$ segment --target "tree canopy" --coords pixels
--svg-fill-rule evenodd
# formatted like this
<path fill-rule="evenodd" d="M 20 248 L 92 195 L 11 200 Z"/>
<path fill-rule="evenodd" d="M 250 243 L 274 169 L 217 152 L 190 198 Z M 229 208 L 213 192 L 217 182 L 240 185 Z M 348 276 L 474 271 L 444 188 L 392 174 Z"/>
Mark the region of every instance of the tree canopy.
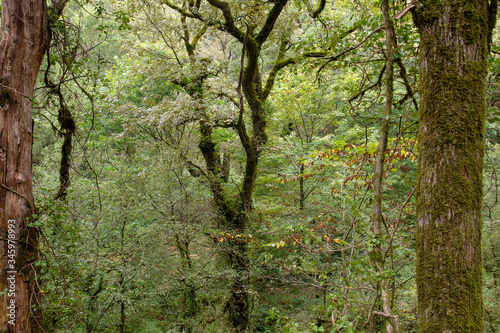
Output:
<path fill-rule="evenodd" d="M 500 208 L 497 169 L 500 162 L 499 53 L 495 0 L 454 1 L 234 0 L 110 0 L 36 1 L 40 8 L 29 7 L 29 1 L 2 0 L 2 23 L 0 89 L 3 120 L 0 125 L 1 204 L 1 224 L 4 266 L 1 275 L 3 289 L 0 331 L 29 332 L 495 332 L 500 330 Z M 31 35 L 44 40 L 33 59 Z M 16 325 L 8 322 L 10 300 L 14 300 Z M 9 295 L 11 276 L 23 294 Z M 29 22 L 35 13 L 40 17 L 39 25 L 23 25 L 20 17 Z M 20 73 L 31 73 L 31 87 Z M 9 270 L 9 258 L 18 266 Z"/>

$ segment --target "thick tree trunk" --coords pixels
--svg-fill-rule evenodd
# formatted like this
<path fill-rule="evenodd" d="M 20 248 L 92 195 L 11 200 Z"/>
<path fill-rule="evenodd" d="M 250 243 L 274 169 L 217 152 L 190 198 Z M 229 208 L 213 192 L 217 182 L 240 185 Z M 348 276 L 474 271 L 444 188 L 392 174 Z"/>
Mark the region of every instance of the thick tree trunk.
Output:
<path fill-rule="evenodd" d="M 36 229 L 28 226 L 34 212 L 34 203 L 32 189 L 31 157 L 33 129 L 31 112 L 34 87 L 40 66 L 49 41 L 47 8 L 44 0 L 2 0 L 2 39 L 0 43 L 0 104 L 1 110 L 0 135 L 0 235 L 2 239 L 2 262 L 0 274 L 0 290 L 9 290 L 1 296 L 0 307 L 0 332 L 31 332 L 41 330 L 42 320 L 39 316 L 39 311 L 31 308 L 39 304 L 38 289 L 34 283 L 35 275 L 33 264 L 37 259 L 38 238 Z"/>
<path fill-rule="evenodd" d="M 203 154 L 205 161 L 215 206 L 218 212 L 218 227 L 232 235 L 244 234 L 246 228 L 247 214 L 250 210 L 250 204 L 246 205 L 238 200 L 244 196 L 240 194 L 235 200 L 228 198 L 227 194 L 223 191 L 222 185 L 225 177 L 223 167 L 218 159 L 219 154 L 217 153 L 216 146 L 212 136 L 212 132 L 213 128 L 205 121 L 200 121 L 200 130 L 201 134 L 199 147 Z M 228 238 L 221 247 L 225 263 L 228 267 L 234 271 L 235 275 L 230 287 L 230 293 L 225 306 L 225 311 L 228 315 L 228 319 L 235 332 L 244 332 L 248 327 L 250 320 L 249 268 L 250 267 L 246 243 L 240 243 L 238 238 L 233 239 Z M 257 160 L 253 169 L 248 167 L 249 164 L 247 160 L 244 183 L 254 180 L 254 176 L 249 177 L 248 172 L 255 174 Z"/>
<path fill-rule="evenodd" d="M 417 268 L 418 324 L 419 332 L 483 332 L 481 225 L 483 151 L 485 112 L 485 82 L 487 70 L 488 40 L 496 12 L 496 0 L 490 7 L 487 0 L 426 0 L 421 2 L 413 13 L 415 22 L 420 34 L 420 89 L 421 101 L 419 131 L 419 157 L 417 191 Z"/>

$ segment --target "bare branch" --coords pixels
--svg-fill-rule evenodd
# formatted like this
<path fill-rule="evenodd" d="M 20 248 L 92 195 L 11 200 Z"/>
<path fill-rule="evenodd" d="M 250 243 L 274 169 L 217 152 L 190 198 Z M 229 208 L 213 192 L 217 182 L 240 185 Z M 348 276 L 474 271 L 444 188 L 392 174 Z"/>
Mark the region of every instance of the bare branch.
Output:
<path fill-rule="evenodd" d="M 399 57 L 395 59 L 395 61 L 398 65 L 400 68 L 400 76 L 402 77 L 407 93 L 411 98 L 416 110 L 418 111 L 418 104 L 415 98 L 413 89 L 412 88 L 409 81 L 407 74 L 406 69 L 402 60 Z"/>
<path fill-rule="evenodd" d="M 379 32 L 383 30 L 384 26 L 380 26 L 374 30 L 359 43 L 356 45 L 337 54 L 333 56 L 327 57 L 328 61 L 323 64 L 318 70 L 318 73 L 322 71 L 327 64 L 331 62 L 336 60 L 347 53 L 354 50 L 358 48 L 366 42 L 370 37 Z"/>
<path fill-rule="evenodd" d="M 293 59 L 288 59 L 287 58 L 288 62 L 283 62 L 284 55 L 286 48 L 287 42 L 282 40 L 276 61 L 267 79 L 262 95 L 262 100 L 265 101 L 273 87 L 277 73 L 284 67 L 291 63 L 293 63 L 296 61 Z"/>
<path fill-rule="evenodd" d="M 348 100 L 351 102 L 356 99 L 356 98 L 361 97 L 368 91 L 381 84 L 381 81 L 386 68 L 386 65 L 384 64 L 376 82 L 368 87 L 362 90 Z"/>
<path fill-rule="evenodd" d="M 498 1 L 496 0 L 491 0 L 490 3 L 488 11 L 488 29 L 489 27 L 488 36 L 488 48 L 490 49 L 491 47 L 493 31 L 494 27 L 495 27 L 498 8 Z"/>
<path fill-rule="evenodd" d="M 411 9 L 416 7 L 417 6 L 414 2 L 406 7 L 393 18 L 396 20 L 398 20 L 405 16 Z"/>
<path fill-rule="evenodd" d="M 241 142 L 243 146 L 246 151 L 251 151 L 251 141 L 246 130 L 246 126 L 244 122 L 243 116 L 244 110 L 244 101 L 242 91 L 242 84 L 244 73 L 244 60 L 246 47 L 249 35 L 249 30 L 248 28 L 246 33 L 242 49 L 242 53 L 241 58 L 239 80 L 237 90 L 238 95 L 239 99 L 239 115 L 238 120 L 236 125 Z"/>
<path fill-rule="evenodd" d="M 19 196 L 24 199 L 27 203 L 30 209 L 33 213 L 35 212 L 35 208 L 33 206 L 32 202 L 24 195 L 5 185 L 0 183 L 0 187 L 4 188 L 4 189 L 9 191 Z"/>

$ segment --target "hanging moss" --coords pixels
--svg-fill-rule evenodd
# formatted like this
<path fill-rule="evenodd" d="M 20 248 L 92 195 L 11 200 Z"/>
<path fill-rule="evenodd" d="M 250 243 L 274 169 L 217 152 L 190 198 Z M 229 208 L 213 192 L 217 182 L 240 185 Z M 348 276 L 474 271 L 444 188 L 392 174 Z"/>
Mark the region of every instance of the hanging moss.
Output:
<path fill-rule="evenodd" d="M 61 105 L 59 111 L 58 120 L 61 127 L 60 132 L 64 139 L 61 149 L 60 176 L 60 184 L 58 192 L 56 195 L 56 199 L 65 198 L 67 194 L 67 190 L 70 184 L 70 176 L 69 171 L 71 166 L 72 150 L 72 139 L 76 129 L 76 123 L 68 107 L 64 102 L 61 92 L 59 91 L 60 101 Z"/>

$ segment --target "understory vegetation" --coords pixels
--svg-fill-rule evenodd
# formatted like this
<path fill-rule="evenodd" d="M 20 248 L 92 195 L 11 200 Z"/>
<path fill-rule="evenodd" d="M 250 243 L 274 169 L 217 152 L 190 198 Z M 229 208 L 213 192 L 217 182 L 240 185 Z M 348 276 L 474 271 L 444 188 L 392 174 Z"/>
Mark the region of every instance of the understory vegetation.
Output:
<path fill-rule="evenodd" d="M 396 43 L 392 60 L 394 93 L 391 116 L 385 116 L 388 66 L 383 14 L 379 1 L 310 1 L 226 1 L 209 0 L 73 1 L 53 29 L 53 42 L 40 72 L 34 103 L 33 180 L 37 211 L 35 224 L 40 233 L 41 260 L 36 263 L 46 332 L 61 332 L 383 332 L 388 319 L 380 298 L 385 287 L 400 332 L 417 332 L 417 308 L 415 243 L 419 89 L 418 36 L 405 0 L 392 2 L 390 8 Z M 489 62 L 485 142 L 483 218 L 484 298 L 486 332 L 500 332 L 500 218 L 498 168 L 500 164 L 499 47 L 495 32 Z M 382 221 L 379 232 L 374 231 L 375 171 L 382 120 L 389 120 L 387 147 L 382 158 Z M 377 260 L 383 263 L 382 271 L 375 265 Z"/>

